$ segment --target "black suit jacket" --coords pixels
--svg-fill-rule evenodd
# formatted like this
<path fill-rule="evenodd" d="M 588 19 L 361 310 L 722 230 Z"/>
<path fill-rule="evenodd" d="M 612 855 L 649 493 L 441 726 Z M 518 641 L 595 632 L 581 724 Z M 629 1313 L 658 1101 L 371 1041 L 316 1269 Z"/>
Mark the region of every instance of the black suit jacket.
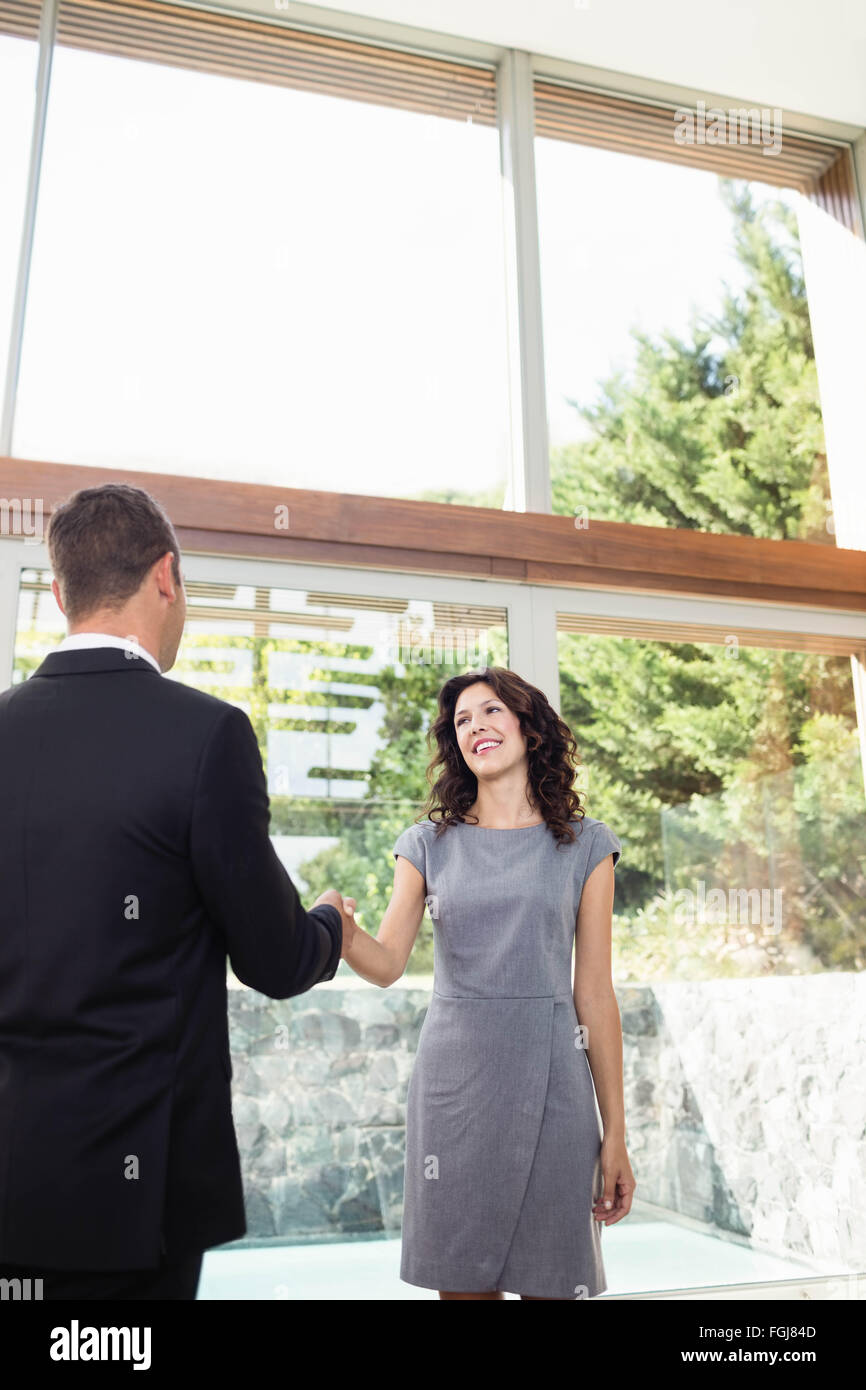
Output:
<path fill-rule="evenodd" d="M 240 1166 L 232 1116 L 225 956 L 242 982 L 275 999 L 297 995 L 335 975 L 343 943 L 339 912 L 330 905 L 305 910 L 268 837 L 269 801 L 258 747 L 248 716 L 227 703 L 163 677 L 148 662 L 111 647 L 51 653 L 29 680 L 0 694 L 0 1261 L 66 1269 L 153 1268 L 161 1260 L 239 1238 L 246 1230 Z"/>

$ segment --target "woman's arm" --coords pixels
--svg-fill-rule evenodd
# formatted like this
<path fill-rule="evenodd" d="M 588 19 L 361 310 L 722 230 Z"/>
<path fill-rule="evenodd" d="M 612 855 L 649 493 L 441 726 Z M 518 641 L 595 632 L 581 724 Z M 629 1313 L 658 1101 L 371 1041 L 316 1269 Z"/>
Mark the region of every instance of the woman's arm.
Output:
<path fill-rule="evenodd" d="M 614 895 L 614 869 L 612 855 L 608 855 L 592 872 L 584 885 L 577 918 L 574 983 L 574 1001 L 579 1023 L 583 1025 L 586 1050 L 598 1099 L 605 1134 L 615 1131 L 624 1136 L 625 1127 L 623 1090 L 621 1021 L 612 980 L 611 954 L 612 914 Z"/>
<path fill-rule="evenodd" d="M 371 983 L 386 987 L 398 979 L 403 974 L 424 914 L 426 888 L 424 877 L 408 859 L 400 855 L 396 860 L 392 893 L 376 936 L 372 936 L 357 925 L 352 945 L 342 956 L 357 974 Z"/>
<path fill-rule="evenodd" d="M 635 1183 L 626 1152 L 623 1074 L 622 1025 L 612 980 L 611 953 L 614 868 L 612 855 L 608 855 L 594 869 L 584 885 L 577 918 L 574 987 L 575 1008 L 586 1050 L 603 1124 L 602 1164 L 604 1188 L 594 1213 L 607 1224 L 620 1219 L 630 1210 Z"/>

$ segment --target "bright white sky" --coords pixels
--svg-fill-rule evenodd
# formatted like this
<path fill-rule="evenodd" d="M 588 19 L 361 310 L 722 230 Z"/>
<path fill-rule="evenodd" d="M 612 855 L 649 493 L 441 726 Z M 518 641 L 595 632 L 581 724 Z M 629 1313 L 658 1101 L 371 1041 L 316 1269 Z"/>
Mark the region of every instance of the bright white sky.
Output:
<path fill-rule="evenodd" d="M 430 488 L 485 489 L 505 476 L 508 434 L 506 331 L 497 134 L 490 128 L 60 48 L 55 55 L 14 444 L 18 456 L 399 496 Z M 690 308 L 716 309 L 724 279 L 737 288 L 742 281 L 715 175 L 554 141 L 537 141 L 537 157 L 549 422 L 553 444 L 580 437 L 584 427 L 566 397 L 592 401 L 605 374 L 631 360 L 630 326 L 687 333 Z M 0 366 L 5 356 L 27 155 L 27 125 L 33 94 L 34 46 L 0 39 L 0 124 L 14 136 L 0 145 L 1 186 L 20 195 L 5 199 L 0 220 Z"/>

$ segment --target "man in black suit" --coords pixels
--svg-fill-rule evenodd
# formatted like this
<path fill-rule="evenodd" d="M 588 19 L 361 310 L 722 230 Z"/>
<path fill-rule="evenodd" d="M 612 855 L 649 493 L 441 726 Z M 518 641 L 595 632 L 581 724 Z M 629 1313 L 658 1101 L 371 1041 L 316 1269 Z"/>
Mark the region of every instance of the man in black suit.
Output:
<path fill-rule="evenodd" d="M 78 492 L 52 514 L 48 537 L 55 596 L 67 618 L 70 635 L 26 681 L 0 696 L 0 1278 L 41 1278 L 44 1298 L 194 1299 L 204 1249 L 241 1237 L 246 1231 L 240 1164 L 232 1116 L 227 1011 L 226 955 L 239 981 L 273 998 L 288 999 L 333 976 L 354 935 L 353 901 L 329 889 L 307 913 L 268 836 L 269 803 L 261 759 L 250 720 L 234 706 L 161 676 L 175 661 L 187 613 L 177 537 L 163 509 L 141 489 L 111 483 Z"/>

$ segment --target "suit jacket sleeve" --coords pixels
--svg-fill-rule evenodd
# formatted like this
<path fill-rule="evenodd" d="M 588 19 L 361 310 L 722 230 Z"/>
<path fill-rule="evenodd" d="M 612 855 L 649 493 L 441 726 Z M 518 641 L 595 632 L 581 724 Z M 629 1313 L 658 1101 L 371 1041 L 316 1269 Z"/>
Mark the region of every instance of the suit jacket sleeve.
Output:
<path fill-rule="evenodd" d="M 199 768 L 191 818 L 190 851 L 194 879 L 209 916 L 223 931 L 232 968 L 238 980 L 272 998 L 286 998 L 303 993 L 318 982 L 333 978 L 339 964 L 342 945 L 341 916 L 334 906 L 323 904 L 307 912 L 269 837 L 270 808 L 262 762 L 252 725 L 245 713 L 229 705 L 207 740 Z"/>

